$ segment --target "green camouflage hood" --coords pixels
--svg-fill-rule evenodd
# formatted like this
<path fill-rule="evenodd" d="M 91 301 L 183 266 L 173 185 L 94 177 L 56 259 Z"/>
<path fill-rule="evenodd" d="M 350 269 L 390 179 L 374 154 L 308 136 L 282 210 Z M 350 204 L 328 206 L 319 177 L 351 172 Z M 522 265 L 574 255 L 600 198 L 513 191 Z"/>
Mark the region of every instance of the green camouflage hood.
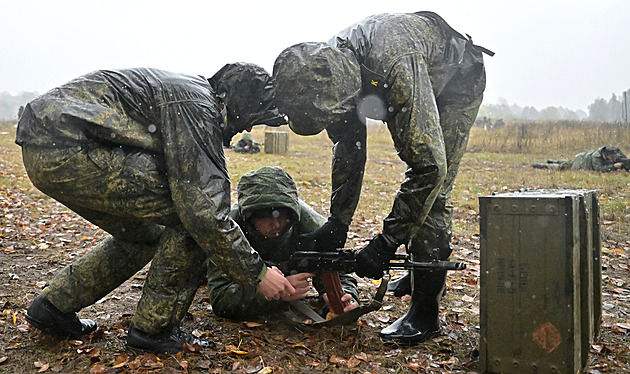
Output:
<path fill-rule="evenodd" d="M 285 119 L 272 104 L 274 96 L 273 79 L 265 69 L 257 65 L 248 63 L 228 63 L 212 77 L 208 81 L 215 90 L 217 95 L 226 106 L 227 124 L 223 134 L 224 145 L 228 146 L 233 136 L 251 126 L 263 124 L 275 127 L 286 124 Z"/>
<path fill-rule="evenodd" d="M 277 58 L 275 62 L 273 72 L 275 80 L 276 98 L 276 104 L 281 112 L 289 116 L 289 125 L 294 132 L 301 135 L 315 135 L 332 124 L 342 123 L 346 116 L 356 116 L 355 111 L 361 89 L 361 77 L 359 64 L 349 50 L 336 48 L 324 43 L 300 43 L 285 49 Z"/>
<path fill-rule="evenodd" d="M 254 210 L 269 208 L 287 208 L 292 211 L 296 220 L 299 220 L 299 203 L 297 189 L 294 181 L 290 175 L 280 167 L 272 166 L 264 166 L 257 170 L 248 172 L 242 176 L 237 186 L 239 209 L 241 217 L 247 222 Z"/>

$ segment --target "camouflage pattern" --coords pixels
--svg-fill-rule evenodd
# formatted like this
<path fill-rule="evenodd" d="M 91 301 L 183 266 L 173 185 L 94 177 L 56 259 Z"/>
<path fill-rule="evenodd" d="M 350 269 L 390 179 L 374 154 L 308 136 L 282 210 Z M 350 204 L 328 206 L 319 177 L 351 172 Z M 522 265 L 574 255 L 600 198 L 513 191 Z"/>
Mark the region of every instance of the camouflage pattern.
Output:
<path fill-rule="evenodd" d="M 263 261 L 248 243 L 239 227 L 228 215 L 230 208 L 230 183 L 223 152 L 223 133 L 241 130 L 226 122 L 220 106 L 220 97 L 229 98 L 238 107 L 238 89 L 228 93 L 229 86 L 223 85 L 221 96 L 205 78 L 171 73 L 154 69 L 137 69 L 97 71 L 76 79 L 37 98 L 27 105 L 18 125 L 16 141 L 23 149 L 24 165 L 33 184 L 43 192 L 62 203 L 111 235 L 85 255 L 58 273 L 45 290 L 48 299 L 63 312 L 77 311 L 91 304 L 118 286 L 151 260 L 152 264 L 135 320 L 144 332 L 157 332 L 167 325 L 178 325 L 199 283 L 196 275 L 208 256 L 237 283 L 253 289 L 266 269 Z M 264 75 L 262 68 L 240 64 L 233 69 L 225 67 L 222 72 L 231 76 L 231 82 L 236 85 L 239 71 L 241 80 L 257 79 Z M 272 118 L 275 113 L 264 114 L 270 103 L 257 97 L 245 116 L 255 122 L 262 118 Z M 266 89 L 271 78 L 266 74 L 266 81 L 258 84 L 261 90 Z M 248 91 L 244 95 L 264 96 L 262 92 Z M 211 80 L 222 82 L 218 72 Z M 237 122 L 239 127 L 257 123 Z"/>
<path fill-rule="evenodd" d="M 232 148 L 235 152 L 239 153 L 248 154 L 252 154 L 260 152 L 259 143 L 255 142 L 249 132 L 245 132 L 242 136 Z"/>
<path fill-rule="evenodd" d="M 592 170 L 602 172 L 607 172 L 619 170 L 620 169 L 615 168 L 614 163 L 621 158 L 626 158 L 626 156 L 618 147 L 612 146 L 604 146 L 595 150 L 591 150 L 577 154 L 570 164 L 571 169 L 584 170 Z"/>
<path fill-rule="evenodd" d="M 324 128 L 335 145 L 333 157 L 331 215 L 349 224 L 355 212 L 360 193 L 366 158 L 366 117 L 385 120 L 399 156 L 409 167 L 393 204 L 392 211 L 384 221 L 382 233 L 389 248 L 404 244 L 417 260 L 447 259 L 451 252 L 452 187 L 485 89 L 485 73 L 482 52 L 492 54 L 455 31 L 438 15 L 426 11 L 413 14 L 382 14 L 369 17 L 336 35 L 324 47 L 322 43 L 304 43 L 288 48 L 279 55 L 274 66 L 277 107 L 289 116 L 291 128 L 298 133 L 308 135 Z M 346 83 L 346 88 L 340 89 L 340 83 L 328 85 L 319 83 L 324 79 Z M 309 111 L 314 102 L 317 110 Z M 321 108 L 329 108 L 325 115 Z"/>
<path fill-rule="evenodd" d="M 238 202 L 233 204 L 230 215 L 242 228 L 248 240 L 268 265 L 275 265 L 282 269 L 293 252 L 298 250 L 297 241 L 300 234 L 314 231 L 325 223 L 327 220 L 298 198 L 297 189 L 294 181 L 288 173 L 279 167 L 266 167 L 243 174 L 238 186 Z M 282 301 L 268 301 L 253 288 L 247 288 L 237 284 L 211 262 L 208 271 L 208 288 L 214 313 L 227 318 L 241 319 L 286 310 L 289 304 Z M 289 208 L 293 214 L 292 224 L 287 231 L 277 238 L 264 238 L 248 221 L 253 211 L 267 208 Z M 349 275 L 340 275 L 343 290 L 358 300 L 358 291 L 355 279 Z M 313 283 L 319 293 L 323 294 L 323 285 L 315 279 Z"/>
<path fill-rule="evenodd" d="M 620 170 L 615 167 L 613 164 L 622 158 L 626 158 L 625 154 L 617 147 L 613 146 L 604 146 L 597 149 L 586 151 L 578 154 L 572 159 L 547 160 L 547 163 L 535 163 L 533 166 L 540 169 L 565 170 L 569 169 L 578 170 L 591 170 L 601 172 L 608 172 Z"/>

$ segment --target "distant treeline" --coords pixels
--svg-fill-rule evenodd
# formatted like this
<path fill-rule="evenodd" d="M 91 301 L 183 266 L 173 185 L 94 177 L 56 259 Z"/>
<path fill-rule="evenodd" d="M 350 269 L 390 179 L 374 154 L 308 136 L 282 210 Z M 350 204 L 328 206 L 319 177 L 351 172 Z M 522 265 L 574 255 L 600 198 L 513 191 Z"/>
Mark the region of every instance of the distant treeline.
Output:
<path fill-rule="evenodd" d="M 0 92 L 0 120 L 11 121 L 17 120 L 18 116 L 19 108 L 27 103 L 39 95 L 37 92 L 23 92 L 16 96 L 14 96 L 6 92 Z"/>
<path fill-rule="evenodd" d="M 561 107 L 547 107 L 539 111 L 536 108 L 529 106 L 522 107 L 516 104 L 509 104 L 506 100 L 500 99 L 498 104 L 484 104 L 480 109 L 478 116 L 478 124 L 487 127 L 489 124 L 494 125 L 496 121 L 500 119 L 499 126 L 507 121 L 514 120 L 537 121 L 558 121 L 562 120 L 573 121 L 580 121 L 584 120 L 597 122 L 628 123 L 628 112 L 630 96 L 630 89 L 618 95 L 613 94 L 609 100 L 598 98 L 588 106 L 588 113 L 581 110 L 574 111 Z"/>
<path fill-rule="evenodd" d="M 599 122 L 628 123 L 628 111 L 630 96 L 630 89 L 618 96 L 614 94 L 607 100 L 598 98 L 588 106 L 588 114 L 582 110 L 573 111 L 562 107 L 551 106 L 540 110 L 530 106 L 521 107 L 517 104 L 510 104 L 504 99 L 500 99 L 498 104 L 485 104 L 481 106 L 478 116 L 478 124 L 485 127 L 494 126 L 496 121 L 500 119 L 499 126 L 507 121 L 514 120 L 537 121 L 557 121 L 561 120 L 576 121 L 586 120 Z M 15 96 L 5 92 L 0 92 L 0 120 L 17 120 L 20 106 L 23 106 L 39 94 L 35 92 L 23 92 Z"/>

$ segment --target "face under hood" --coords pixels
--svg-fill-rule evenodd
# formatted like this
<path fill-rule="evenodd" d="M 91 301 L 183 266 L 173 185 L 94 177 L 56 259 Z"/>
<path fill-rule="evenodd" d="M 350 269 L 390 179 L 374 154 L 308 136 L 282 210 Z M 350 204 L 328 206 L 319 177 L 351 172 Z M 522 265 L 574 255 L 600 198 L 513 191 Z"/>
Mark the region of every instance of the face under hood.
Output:
<path fill-rule="evenodd" d="M 336 48 L 324 43 L 300 43 L 284 50 L 277 58 L 274 65 L 274 73 L 276 96 L 276 104 L 281 112 L 288 115 L 291 129 L 296 133 L 302 135 L 313 135 L 320 132 L 331 124 L 339 123 L 350 113 L 355 113 L 361 87 L 361 75 L 358 63 L 349 50 Z"/>
<path fill-rule="evenodd" d="M 621 158 L 626 158 L 625 154 L 617 147 L 615 146 L 606 145 L 608 146 L 601 147 L 600 150 L 601 154 L 605 157 L 609 158 L 614 161 L 616 161 L 620 159 Z"/>
<path fill-rule="evenodd" d="M 233 63 L 226 65 L 208 80 L 226 107 L 227 113 L 227 122 L 223 137 L 224 145 L 229 145 L 233 136 L 251 126 L 262 124 L 269 126 L 278 126 L 287 124 L 286 120 L 272 104 L 274 93 L 272 78 L 263 68 L 255 64 L 243 63 Z"/>
<path fill-rule="evenodd" d="M 266 166 L 257 170 L 248 172 L 241 177 L 237 187 L 239 208 L 241 215 L 246 222 L 251 216 L 253 211 L 262 209 L 277 208 L 289 208 L 293 214 L 295 219 L 299 221 L 299 207 L 297 189 L 294 181 L 290 175 L 280 167 L 272 166 Z"/>

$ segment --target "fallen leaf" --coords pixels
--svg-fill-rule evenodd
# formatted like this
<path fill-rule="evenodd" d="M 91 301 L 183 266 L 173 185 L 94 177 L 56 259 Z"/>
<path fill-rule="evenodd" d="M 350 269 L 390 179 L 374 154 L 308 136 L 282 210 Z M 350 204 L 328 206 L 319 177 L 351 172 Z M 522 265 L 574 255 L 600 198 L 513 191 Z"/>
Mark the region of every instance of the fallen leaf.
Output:
<path fill-rule="evenodd" d="M 252 322 L 244 322 L 245 325 L 250 328 L 259 327 L 264 325 L 262 323 Z"/>
<path fill-rule="evenodd" d="M 182 361 L 180 363 L 179 361 L 179 365 L 183 368 L 182 369 L 187 372 L 188 370 L 189 365 L 188 361 Z"/>
<path fill-rule="evenodd" d="M 248 352 L 247 348 L 240 348 L 233 345 L 228 345 L 225 347 L 225 351 L 229 353 L 233 353 L 239 355 L 244 355 L 248 354 Z"/>
<path fill-rule="evenodd" d="M 136 358 L 136 359 L 130 362 L 129 363 L 129 368 L 133 370 L 139 369 L 141 365 L 139 358 Z"/>
<path fill-rule="evenodd" d="M 139 357 L 141 366 L 145 368 L 154 369 L 160 368 L 164 366 L 163 365 L 160 361 L 160 360 L 155 354 L 149 353 Z"/>
<path fill-rule="evenodd" d="M 106 373 L 106 369 L 105 366 L 100 363 L 96 363 L 92 365 L 90 369 L 90 374 L 104 374 Z"/>
<path fill-rule="evenodd" d="M 39 370 L 36 371 L 39 373 L 44 372 L 49 369 L 49 367 L 50 365 L 46 363 L 47 364 L 43 364 L 39 369 Z"/>
<path fill-rule="evenodd" d="M 372 355 L 369 355 L 363 352 L 357 353 L 354 357 L 365 362 L 369 362 L 372 361 Z"/>
<path fill-rule="evenodd" d="M 88 356 L 92 358 L 98 357 L 100 354 L 100 349 L 98 348 L 94 348 L 89 351 Z"/>
<path fill-rule="evenodd" d="M 348 368 L 352 369 L 353 368 L 358 367 L 356 366 L 360 365 L 361 361 L 355 357 L 352 357 L 348 359 L 347 364 Z"/>
<path fill-rule="evenodd" d="M 329 360 L 329 362 L 339 365 L 346 365 L 346 360 L 342 358 L 335 355 L 332 355 Z"/>
<path fill-rule="evenodd" d="M 113 363 L 113 368 L 119 368 L 125 366 L 128 362 L 129 357 L 128 356 L 127 354 L 123 354 L 121 355 L 116 357 Z"/>
<path fill-rule="evenodd" d="M 292 344 L 291 347 L 297 349 L 304 349 L 310 351 L 310 349 L 304 345 L 302 344 Z"/>
<path fill-rule="evenodd" d="M 420 367 L 420 366 L 418 363 L 414 362 L 409 362 L 403 365 L 403 366 L 408 368 L 415 372 L 419 372 L 418 371 Z"/>

